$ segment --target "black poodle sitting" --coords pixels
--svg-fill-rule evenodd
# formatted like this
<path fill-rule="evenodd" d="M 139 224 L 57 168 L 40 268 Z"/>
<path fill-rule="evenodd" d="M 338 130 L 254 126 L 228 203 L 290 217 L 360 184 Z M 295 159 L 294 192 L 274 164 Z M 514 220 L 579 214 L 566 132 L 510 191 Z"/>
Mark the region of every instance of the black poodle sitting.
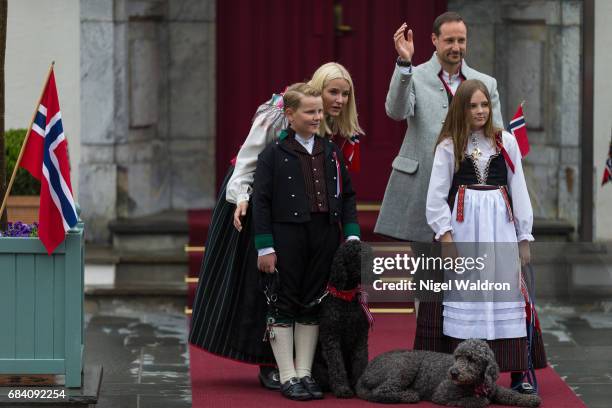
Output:
<path fill-rule="evenodd" d="M 368 332 L 370 324 L 368 317 L 360 301 L 361 270 L 372 263 L 372 249 L 366 244 L 358 240 L 349 240 L 339 247 L 334 257 L 331 269 L 328 287 L 328 294 L 321 303 L 319 342 L 319 349 L 323 358 L 317 358 L 313 369 L 315 378 L 326 389 L 330 389 L 337 398 L 349 398 L 354 396 L 354 387 L 368 364 Z"/>
<path fill-rule="evenodd" d="M 441 405 L 474 408 L 484 407 L 492 403 L 525 407 L 536 407 L 540 405 L 540 399 L 537 395 L 523 394 L 497 385 L 496 381 L 499 375 L 499 369 L 492 351 L 485 341 L 474 339 L 468 339 L 459 344 L 453 355 L 419 350 L 397 350 L 381 354 L 372 360 L 357 384 L 357 393 L 360 398 L 375 402 L 394 403 L 415 403 L 421 400 L 427 400 Z"/>

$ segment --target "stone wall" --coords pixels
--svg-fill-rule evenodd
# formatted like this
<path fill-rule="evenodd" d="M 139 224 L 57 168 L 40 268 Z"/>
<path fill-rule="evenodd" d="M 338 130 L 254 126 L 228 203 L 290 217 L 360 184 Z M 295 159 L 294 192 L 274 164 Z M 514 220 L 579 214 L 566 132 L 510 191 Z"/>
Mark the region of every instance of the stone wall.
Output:
<path fill-rule="evenodd" d="M 88 239 L 100 242 L 109 240 L 108 222 L 116 218 L 133 217 L 151 214 L 166 210 L 211 207 L 214 201 L 215 101 L 215 0 L 81 0 L 81 119 L 82 148 L 80 198 L 84 218 L 89 226 Z"/>
<path fill-rule="evenodd" d="M 468 60 L 472 66 L 497 78 L 505 124 L 511 119 L 521 101 L 525 100 L 524 110 L 532 152 L 524 160 L 525 171 L 535 216 L 550 219 L 565 219 L 577 226 L 579 216 L 580 126 L 581 58 L 581 24 L 582 2 L 563 0 L 538 1 L 514 0 L 449 0 L 447 9 L 459 12 L 468 24 Z"/>

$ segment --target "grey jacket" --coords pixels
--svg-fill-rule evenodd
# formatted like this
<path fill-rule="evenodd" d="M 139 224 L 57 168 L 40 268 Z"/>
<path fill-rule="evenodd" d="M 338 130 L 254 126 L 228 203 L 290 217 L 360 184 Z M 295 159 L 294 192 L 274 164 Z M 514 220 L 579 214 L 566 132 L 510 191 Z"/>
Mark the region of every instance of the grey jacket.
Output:
<path fill-rule="evenodd" d="M 423 242 L 432 242 L 433 232 L 427 223 L 425 214 L 426 198 L 434 155 L 435 144 L 448 111 L 448 96 L 438 74 L 442 68 L 435 53 L 429 61 L 413 68 L 411 74 L 403 75 L 396 65 L 390 84 L 385 105 L 387 115 L 396 120 L 406 120 L 408 125 L 400 151 L 392 164 L 392 172 L 388 182 L 379 216 L 374 231 L 396 239 Z M 503 126 L 496 80 L 471 68 L 463 61 L 461 70 L 466 79 L 477 79 L 483 82 L 490 91 L 494 124 L 499 127 Z"/>

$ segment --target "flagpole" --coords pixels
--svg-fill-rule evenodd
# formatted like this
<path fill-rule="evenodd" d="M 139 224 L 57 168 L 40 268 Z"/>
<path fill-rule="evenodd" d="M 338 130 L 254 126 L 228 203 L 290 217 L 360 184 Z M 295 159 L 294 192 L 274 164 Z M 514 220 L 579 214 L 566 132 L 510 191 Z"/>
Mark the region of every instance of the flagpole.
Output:
<path fill-rule="evenodd" d="M 52 61 L 50 66 L 39 97 L 33 114 L 30 123 L 28 130 L 25 137 L 18 157 L 13 170 L 12 175 L 6 190 L 0 209 L 0 218 L 4 212 L 7 202 L 9 196 L 21 161 L 23 156 L 26 145 L 31 132 L 32 126 L 39 108 L 41 102 L 51 74 L 53 71 L 55 61 Z M 4 132 L 4 129 L 0 130 Z"/>

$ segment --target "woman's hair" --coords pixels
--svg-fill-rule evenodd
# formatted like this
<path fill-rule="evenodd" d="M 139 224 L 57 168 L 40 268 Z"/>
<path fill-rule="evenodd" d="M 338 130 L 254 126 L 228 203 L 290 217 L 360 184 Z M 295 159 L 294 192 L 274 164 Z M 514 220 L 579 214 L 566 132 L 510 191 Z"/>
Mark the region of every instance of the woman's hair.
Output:
<path fill-rule="evenodd" d="M 335 118 L 326 114 L 325 126 L 321 126 L 320 135 L 324 137 L 325 133 L 332 134 L 339 134 L 345 138 L 349 138 L 356 134 L 364 134 L 358 122 L 354 88 L 353 82 L 349 73 L 344 66 L 335 62 L 329 62 L 319 67 L 314 73 L 311 79 L 308 83 L 322 92 L 329 82 L 335 79 L 342 79 L 346 80 L 350 87 L 350 91 L 347 103 L 343 108 L 339 116 Z"/>
<path fill-rule="evenodd" d="M 502 129 L 494 128 L 492 120 L 493 114 L 490 95 L 486 86 L 480 80 L 473 79 L 469 80 L 465 80 L 458 88 L 452 99 L 447 115 L 437 141 L 436 146 L 449 137 L 454 143 L 455 171 L 459 170 L 459 164 L 464 160 L 468 139 L 471 133 L 471 112 L 470 105 L 473 94 L 477 91 L 481 91 L 486 97 L 489 107 L 489 114 L 483 129 L 485 137 L 495 143 L 495 134 Z"/>
<path fill-rule="evenodd" d="M 286 90 L 283 95 L 283 109 L 285 110 L 289 108 L 296 110 L 298 109 L 301 103 L 301 99 L 304 97 L 320 97 L 322 92 L 309 84 L 302 82 L 291 84 Z"/>

